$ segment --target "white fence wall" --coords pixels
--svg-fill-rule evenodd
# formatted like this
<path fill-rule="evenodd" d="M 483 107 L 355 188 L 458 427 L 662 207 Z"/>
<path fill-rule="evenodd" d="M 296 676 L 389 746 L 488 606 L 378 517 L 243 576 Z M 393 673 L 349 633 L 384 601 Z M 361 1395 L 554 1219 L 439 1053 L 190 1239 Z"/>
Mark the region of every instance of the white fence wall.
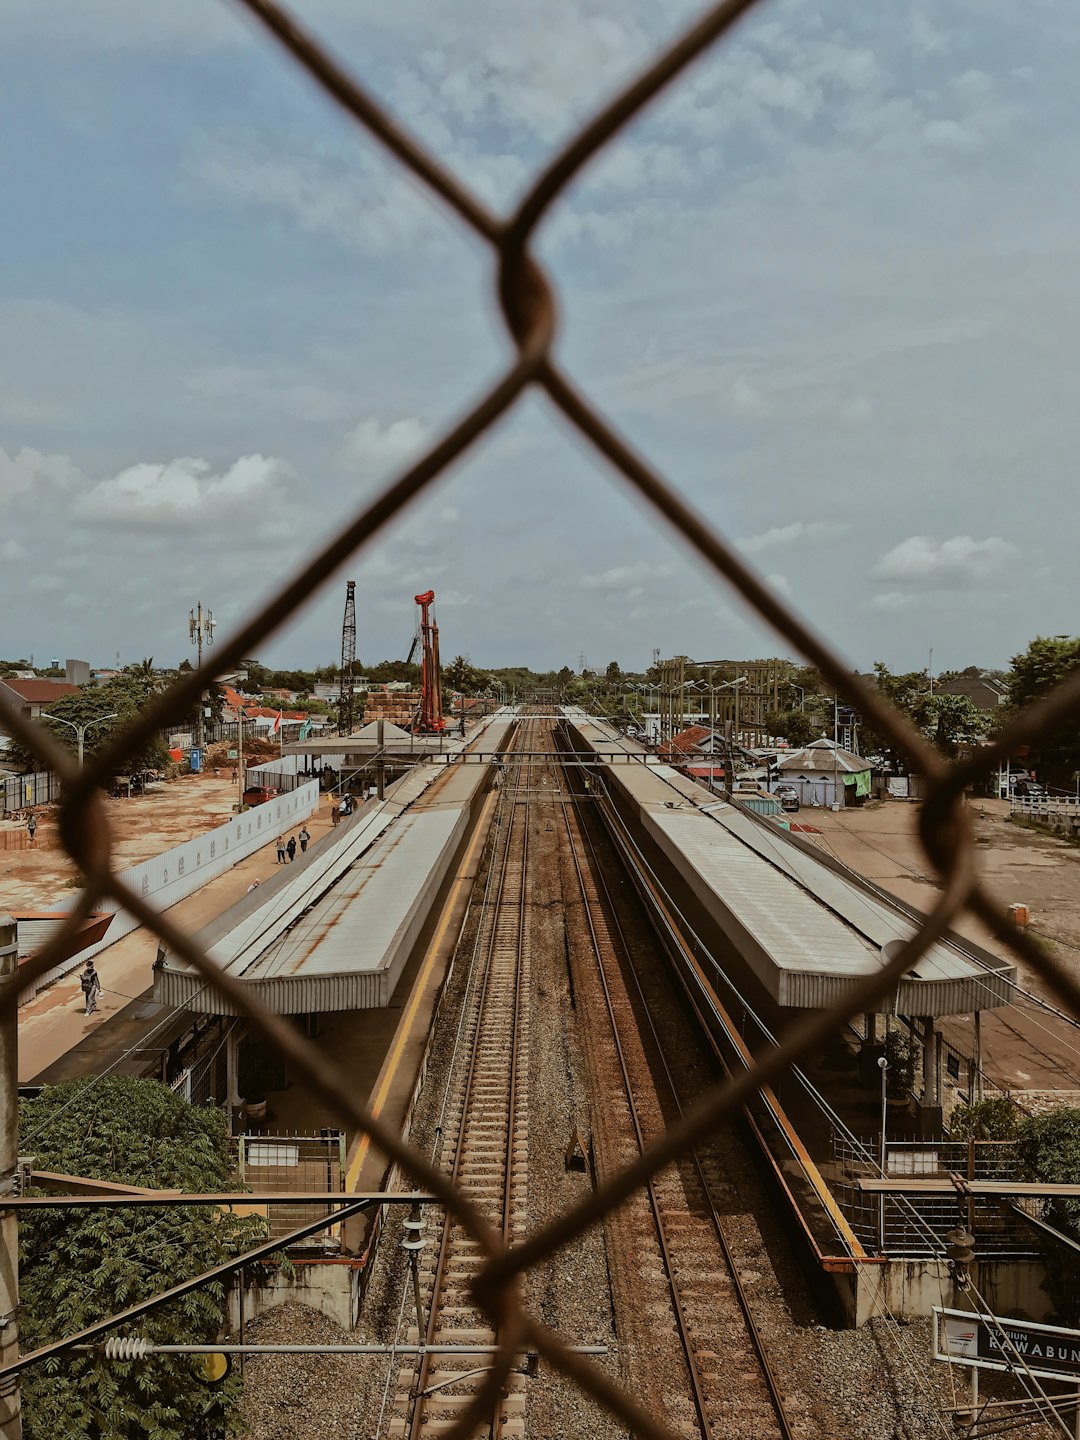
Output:
<path fill-rule="evenodd" d="M 239 814 L 220 826 L 121 872 L 121 879 L 145 899 L 153 900 L 158 910 L 168 909 L 309 816 L 319 807 L 318 782 L 310 781 L 298 788 Z M 139 921 L 107 900 L 101 909 L 116 911 L 105 938 L 44 975 L 20 997 L 23 1003 L 56 979 L 138 928 Z M 65 913 L 74 908 L 78 897 L 73 892 L 48 908 Z"/>

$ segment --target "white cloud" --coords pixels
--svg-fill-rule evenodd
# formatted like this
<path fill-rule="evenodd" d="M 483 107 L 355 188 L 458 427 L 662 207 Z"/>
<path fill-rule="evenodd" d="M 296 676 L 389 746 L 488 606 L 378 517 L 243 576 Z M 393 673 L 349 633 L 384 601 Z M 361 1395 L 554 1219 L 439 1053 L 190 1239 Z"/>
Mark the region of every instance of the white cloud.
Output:
<path fill-rule="evenodd" d="M 40 484 L 50 485 L 60 490 L 70 489 L 79 479 L 78 469 L 67 455 L 46 454 L 24 446 L 17 454 L 10 456 L 0 448 L 0 500 L 12 498 L 27 493 Z"/>
<path fill-rule="evenodd" d="M 741 538 L 736 541 L 738 548 L 746 554 L 753 554 L 798 543 L 817 542 L 837 537 L 846 533 L 850 527 L 846 523 L 823 521 L 804 522 L 800 520 L 778 527 L 774 527 L 757 535 Z"/>
<path fill-rule="evenodd" d="M 388 480 L 421 455 L 431 438 L 431 428 L 417 417 L 407 417 L 386 423 L 375 417 L 368 417 L 353 427 L 345 437 L 342 457 L 349 470 L 366 480 Z"/>
<path fill-rule="evenodd" d="M 976 540 L 968 535 L 959 535 L 942 542 L 927 536 L 912 536 L 879 558 L 872 571 L 877 578 L 893 580 L 920 588 L 962 589 L 986 580 L 999 572 L 1008 560 L 1018 553 L 1016 545 L 999 537 Z"/>
<path fill-rule="evenodd" d="M 255 454 L 241 457 L 223 471 L 215 474 L 206 460 L 187 457 L 164 463 L 147 461 L 130 466 L 113 477 L 98 482 L 83 492 L 73 507 L 78 518 L 89 523 L 155 529 L 194 529 L 206 533 L 207 527 L 231 514 L 243 514 L 251 507 L 266 512 L 279 494 L 284 494 L 289 476 L 288 468 L 278 459 Z"/>
<path fill-rule="evenodd" d="M 584 575 L 580 582 L 581 588 L 612 593 L 620 593 L 628 597 L 635 597 L 643 593 L 645 582 L 665 578 L 671 574 L 671 565 L 659 565 L 648 562 L 639 562 L 610 568 L 602 572 Z"/>
<path fill-rule="evenodd" d="M 894 591 L 880 593 L 874 596 L 870 603 L 873 609 L 884 611 L 898 611 L 918 602 L 920 596 Z"/>
<path fill-rule="evenodd" d="M 357 149 L 347 158 L 329 157 L 317 151 L 292 156 L 277 148 L 265 148 L 256 140 L 229 142 L 218 139 L 191 152 L 186 165 L 187 176 L 216 203 L 224 201 L 238 209 L 249 208 L 288 215 L 304 232 L 330 237 L 349 248 L 377 256 L 393 256 L 415 248 L 437 250 L 447 245 L 447 225 L 439 210 L 404 170 L 372 154 Z"/>

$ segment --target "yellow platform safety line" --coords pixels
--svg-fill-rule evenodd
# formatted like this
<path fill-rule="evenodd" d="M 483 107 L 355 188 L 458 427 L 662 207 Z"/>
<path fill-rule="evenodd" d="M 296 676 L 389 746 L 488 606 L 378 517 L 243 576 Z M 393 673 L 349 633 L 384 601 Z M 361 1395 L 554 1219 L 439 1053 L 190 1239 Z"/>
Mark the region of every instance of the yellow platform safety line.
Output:
<path fill-rule="evenodd" d="M 792 1125 L 771 1086 L 763 1085 L 759 1092 L 796 1156 L 811 1186 L 856 1262 L 870 1259 L 805 1146 Z M 643 872 L 635 857 L 633 861 L 644 883 L 652 893 L 656 906 L 664 916 L 687 962 L 695 972 L 717 1011 L 730 1040 L 735 1046 L 746 1070 L 753 1068 L 753 1057 L 686 941 L 669 908 L 648 875 Z"/>
<path fill-rule="evenodd" d="M 411 1030 L 412 1024 L 424 994 L 427 981 L 443 944 L 461 892 L 465 885 L 472 882 L 471 867 L 487 830 L 489 815 L 483 812 L 477 825 L 458 876 L 447 898 L 442 917 L 430 943 L 401 1022 L 387 1062 L 380 1077 L 371 1107 L 373 1114 L 378 1117 L 384 1107 L 403 1055 Z M 370 1135 L 364 1134 L 356 1154 L 347 1171 L 345 1187 L 346 1192 L 353 1192 L 370 1148 Z M 485 801 L 484 810 L 489 813 L 498 796 L 493 791 Z"/>

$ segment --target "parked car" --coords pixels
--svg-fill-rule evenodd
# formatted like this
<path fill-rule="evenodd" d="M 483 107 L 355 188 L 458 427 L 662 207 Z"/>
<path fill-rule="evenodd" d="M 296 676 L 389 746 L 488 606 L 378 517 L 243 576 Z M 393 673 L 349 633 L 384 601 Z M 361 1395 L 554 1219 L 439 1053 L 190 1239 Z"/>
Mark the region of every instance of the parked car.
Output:
<path fill-rule="evenodd" d="M 796 787 L 789 785 L 781 785 L 776 787 L 773 793 L 780 802 L 783 812 L 798 812 L 800 808 L 800 800 L 799 793 Z"/>
<path fill-rule="evenodd" d="M 1033 799 L 1045 797 L 1047 792 L 1042 784 L 1028 778 L 1017 778 L 1013 785 L 1013 793 L 1016 797 Z"/>

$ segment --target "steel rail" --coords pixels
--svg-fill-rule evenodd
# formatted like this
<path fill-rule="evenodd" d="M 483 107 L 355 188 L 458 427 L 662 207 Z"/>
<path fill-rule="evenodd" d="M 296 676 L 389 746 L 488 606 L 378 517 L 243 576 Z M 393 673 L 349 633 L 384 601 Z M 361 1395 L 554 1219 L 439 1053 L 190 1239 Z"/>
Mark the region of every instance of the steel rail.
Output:
<path fill-rule="evenodd" d="M 708 1203 L 709 1217 L 733 1281 L 733 1287 L 765 1379 L 784 1440 L 791 1440 L 791 1426 L 761 1332 L 755 1319 L 749 1297 L 740 1277 L 728 1235 L 695 1146 L 688 1153 Z M 636 966 L 604 872 L 586 823 L 580 827 L 587 852 L 593 862 L 589 868 L 606 904 L 607 914 L 614 926 L 627 961 L 626 967 L 633 980 L 677 1114 L 681 1119 L 684 1113 L 678 1090 L 654 1020 L 653 1011 L 646 998 L 639 970 Z"/>
<path fill-rule="evenodd" d="M 509 813 L 499 832 L 503 840 L 499 861 L 499 871 L 493 899 L 485 898 L 489 916 L 483 980 L 477 1003 L 477 1019 L 467 1062 L 463 1097 L 458 1122 L 451 1178 L 455 1185 L 460 1185 L 467 1132 L 467 1118 L 480 1067 L 480 1055 L 484 1033 L 484 1021 L 493 969 L 499 919 L 504 907 L 516 831 L 518 806 L 504 781 L 500 804 L 506 806 Z M 446 1212 L 429 1302 L 426 1329 L 426 1344 L 430 1348 L 438 1332 L 440 1308 L 450 1254 L 454 1216 Z M 417 1369 L 417 1380 L 412 1392 L 413 1406 L 407 1422 L 410 1440 L 418 1440 L 425 1420 L 424 1399 L 430 1373 L 429 1353 L 425 1349 Z M 507 1148 L 504 1183 L 503 1235 L 505 1239 L 510 1203 L 512 1150 Z M 521 917 L 523 912 L 519 907 L 518 946 L 518 967 L 520 971 Z M 523 854 L 520 891 L 524 894 L 525 871 Z M 507 1103 L 512 1118 L 514 1098 L 512 1089 Z M 486 917 L 482 914 L 478 924 L 484 928 Z M 515 735 L 515 743 L 510 755 L 516 751 L 519 735 Z"/>
<path fill-rule="evenodd" d="M 671 1303 L 684 1352 L 695 1406 L 703 1440 L 709 1440 L 711 1433 L 702 1378 L 691 1341 L 689 1324 L 675 1277 L 676 1272 L 670 1251 L 653 1180 L 651 1176 L 644 1187 L 648 1197 L 667 1278 Z M 570 827 L 567 805 L 564 800 L 562 808 L 569 849 L 580 886 L 582 903 L 597 963 L 597 971 L 605 998 L 616 1052 L 623 1079 L 629 1112 L 639 1150 L 644 1153 L 646 1146 L 611 995 L 584 881 Z"/>
<path fill-rule="evenodd" d="M 584 871 L 586 867 L 595 884 L 601 904 L 606 906 L 605 920 L 610 923 L 626 963 L 621 969 L 630 972 L 676 1112 L 682 1119 L 683 1111 L 678 1091 L 627 939 L 593 843 L 584 824 L 579 826 L 586 853 L 586 866 L 582 864 L 570 819 L 571 804 L 564 801 L 562 809 L 568 843 L 580 890 L 639 1146 L 645 1148 L 631 1081 L 619 1034 L 619 1024 L 604 968 L 600 942 L 588 896 Z M 708 1217 L 723 1256 L 777 1422 L 781 1440 L 793 1440 L 793 1432 L 761 1332 L 756 1321 L 719 1211 L 696 1146 L 685 1153 L 692 1163 L 708 1210 Z M 657 1198 L 651 1180 L 648 1191 L 692 1379 L 703 1436 L 710 1437 L 713 1433 L 706 1411 L 707 1404 L 699 1380 L 695 1357 L 669 1252 Z"/>

